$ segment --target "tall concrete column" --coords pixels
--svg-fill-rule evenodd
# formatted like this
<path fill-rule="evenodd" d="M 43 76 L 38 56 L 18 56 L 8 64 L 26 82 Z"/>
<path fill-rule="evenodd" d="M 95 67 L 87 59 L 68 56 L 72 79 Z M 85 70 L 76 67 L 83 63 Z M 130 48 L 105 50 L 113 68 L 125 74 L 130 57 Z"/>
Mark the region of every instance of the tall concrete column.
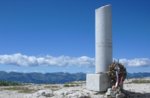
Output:
<path fill-rule="evenodd" d="M 96 73 L 106 72 L 108 69 L 109 64 L 113 63 L 112 62 L 112 21 L 111 6 L 109 5 L 105 5 L 107 6 L 103 6 L 95 10 L 95 51 L 96 67 Z"/>
<path fill-rule="evenodd" d="M 95 55 L 96 63 L 95 70 L 95 74 L 87 74 L 86 79 L 86 88 L 90 90 L 102 92 L 107 90 L 109 88 L 110 84 L 110 82 L 107 73 L 109 64 L 113 63 L 112 62 L 112 18 L 111 9 L 111 5 L 105 5 L 107 6 L 103 6 L 95 10 Z"/>

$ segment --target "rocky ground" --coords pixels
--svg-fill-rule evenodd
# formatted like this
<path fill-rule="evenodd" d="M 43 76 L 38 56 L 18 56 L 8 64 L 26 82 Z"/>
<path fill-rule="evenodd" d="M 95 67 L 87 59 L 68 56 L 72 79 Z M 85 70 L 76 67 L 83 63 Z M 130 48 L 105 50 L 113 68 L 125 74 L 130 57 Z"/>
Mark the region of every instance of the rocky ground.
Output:
<path fill-rule="evenodd" d="M 97 92 L 90 91 L 85 88 L 85 82 L 80 82 L 82 81 L 78 82 L 77 82 L 65 84 L 43 84 L 39 85 L 37 84 L 33 84 L 21 86 L 14 86 L 0 87 L 0 98 L 107 98 L 106 95 L 101 93 L 101 94 Z M 126 80 L 124 84 L 125 93 L 128 94 L 127 97 L 128 98 L 150 98 L 150 83 L 132 83 L 132 80 Z"/>

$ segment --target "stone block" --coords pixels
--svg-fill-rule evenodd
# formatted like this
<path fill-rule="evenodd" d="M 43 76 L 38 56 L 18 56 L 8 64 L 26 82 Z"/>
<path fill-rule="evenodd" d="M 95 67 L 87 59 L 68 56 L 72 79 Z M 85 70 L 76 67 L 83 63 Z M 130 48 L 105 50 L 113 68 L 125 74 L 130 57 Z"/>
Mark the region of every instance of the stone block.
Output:
<path fill-rule="evenodd" d="M 87 74 L 86 79 L 86 88 L 89 90 L 101 92 L 107 91 L 107 90 L 110 86 L 110 82 L 107 74 L 105 73 L 102 73 L 98 74 Z"/>

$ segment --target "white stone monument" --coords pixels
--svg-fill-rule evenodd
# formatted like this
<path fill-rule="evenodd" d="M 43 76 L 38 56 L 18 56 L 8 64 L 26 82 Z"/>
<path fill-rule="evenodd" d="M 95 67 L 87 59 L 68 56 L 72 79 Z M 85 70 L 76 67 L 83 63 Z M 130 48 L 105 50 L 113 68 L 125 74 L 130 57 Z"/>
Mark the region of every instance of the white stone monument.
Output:
<path fill-rule="evenodd" d="M 112 20 L 111 5 L 105 5 L 95 10 L 95 49 L 95 59 L 96 65 L 95 74 L 87 74 L 86 79 L 86 88 L 89 90 L 97 91 L 102 92 L 108 90 L 106 89 L 110 87 L 110 82 L 108 76 L 106 72 L 108 71 L 108 67 L 112 62 Z"/>

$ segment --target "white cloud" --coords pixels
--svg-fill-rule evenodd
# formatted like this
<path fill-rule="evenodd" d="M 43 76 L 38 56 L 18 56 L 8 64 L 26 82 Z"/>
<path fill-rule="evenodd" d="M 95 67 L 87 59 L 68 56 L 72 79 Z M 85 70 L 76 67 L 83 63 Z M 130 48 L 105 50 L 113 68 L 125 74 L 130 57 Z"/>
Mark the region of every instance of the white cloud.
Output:
<path fill-rule="evenodd" d="M 8 64 L 22 66 L 44 66 L 42 65 L 49 66 L 75 66 L 73 65 L 80 66 L 86 66 L 90 67 L 95 66 L 95 59 L 87 56 L 75 57 L 66 56 L 62 56 L 54 57 L 49 55 L 45 56 L 30 56 L 24 55 L 20 53 L 15 53 L 17 54 L 5 55 L 0 55 L 0 64 L 4 64 L 6 65 Z M 119 59 L 119 61 L 125 65 L 130 66 L 150 66 L 150 59 L 148 58 L 141 58 L 129 59 L 123 58 L 125 59 Z"/>
<path fill-rule="evenodd" d="M 49 55 L 41 57 L 35 56 L 30 56 L 24 55 L 20 53 L 15 53 L 17 54 L 7 55 L 0 55 L 0 64 L 8 64 L 22 66 L 40 66 L 44 65 L 49 66 L 71 66 L 75 65 L 80 66 L 94 66 L 94 58 L 92 58 L 85 56 L 77 57 L 61 56 L 57 57 L 49 56 Z"/>
<path fill-rule="evenodd" d="M 120 59 L 119 61 L 125 65 L 138 67 L 139 66 L 150 66 L 150 59 L 148 58 L 136 58 L 134 59 Z"/>

